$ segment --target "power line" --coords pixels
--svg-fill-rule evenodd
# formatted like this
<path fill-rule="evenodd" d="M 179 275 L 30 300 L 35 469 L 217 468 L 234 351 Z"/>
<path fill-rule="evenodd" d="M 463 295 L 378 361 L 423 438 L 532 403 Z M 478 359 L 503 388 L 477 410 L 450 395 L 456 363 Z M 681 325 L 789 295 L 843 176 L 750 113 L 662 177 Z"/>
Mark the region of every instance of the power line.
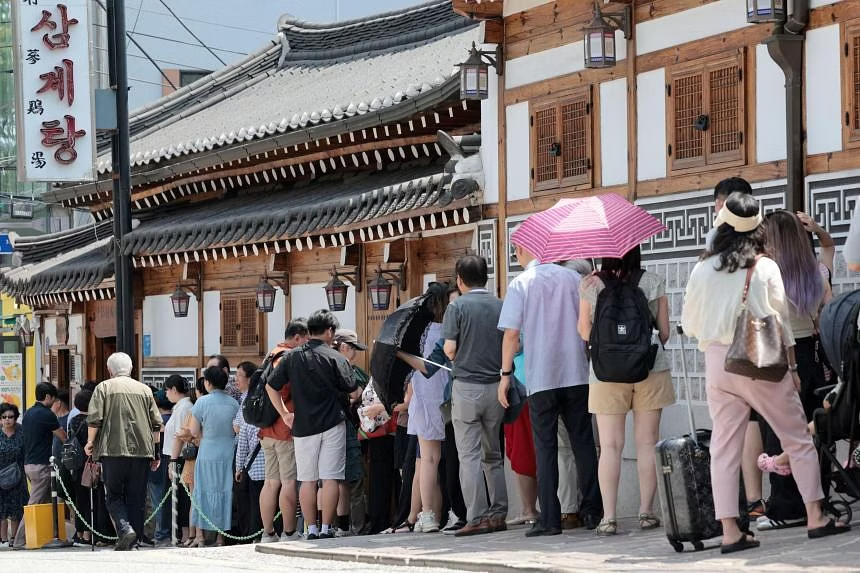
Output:
<path fill-rule="evenodd" d="M 170 65 L 175 66 L 179 69 L 184 70 L 198 71 L 212 73 L 211 69 L 188 64 L 155 58 L 151 60 L 142 55 L 141 55 L 131 53 L 127 55 L 134 58 L 147 60 Z M 108 49 L 104 47 L 96 46 L 91 47 L 96 50 L 106 52 Z"/>
<path fill-rule="evenodd" d="M 179 24 L 208 51 L 223 65 L 226 66 L 226 62 L 223 60 L 210 48 L 186 26 L 184 22 L 179 18 L 167 4 L 164 0 L 159 0 L 161 4 L 165 7 Z"/>
<path fill-rule="evenodd" d="M 157 35 L 140 32 L 127 32 L 133 35 L 166 41 L 199 48 L 200 44 L 175 39 Z M 244 52 L 240 52 L 222 48 L 211 48 L 214 50 L 220 52 L 243 56 L 247 56 L 248 54 Z M 97 27 L 104 28 L 104 25 L 96 24 L 93 26 Z"/>
<path fill-rule="evenodd" d="M 264 31 L 241 27 L 239 26 L 233 26 L 225 24 L 183 16 L 183 20 L 193 22 L 229 29 L 269 36 L 271 36 L 275 33 L 271 31 Z M 148 10 L 140 8 L 139 12 L 163 16 L 168 16 L 169 14 L 155 10 Z"/>

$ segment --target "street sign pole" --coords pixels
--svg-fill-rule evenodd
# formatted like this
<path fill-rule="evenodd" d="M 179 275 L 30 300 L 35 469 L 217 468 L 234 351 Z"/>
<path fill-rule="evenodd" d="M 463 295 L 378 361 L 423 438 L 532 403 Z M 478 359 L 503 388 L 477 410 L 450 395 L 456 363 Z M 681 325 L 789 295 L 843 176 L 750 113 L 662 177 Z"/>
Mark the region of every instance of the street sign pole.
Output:
<path fill-rule="evenodd" d="M 130 257 L 122 253 L 123 238 L 131 231 L 129 125 L 125 9 L 125 0 L 108 0 L 107 7 L 110 87 L 114 91 L 116 99 L 117 128 L 111 139 L 112 160 L 115 270 L 117 317 L 116 339 L 118 351 L 125 352 L 134 359 L 135 349 L 133 302 L 133 271 Z"/>

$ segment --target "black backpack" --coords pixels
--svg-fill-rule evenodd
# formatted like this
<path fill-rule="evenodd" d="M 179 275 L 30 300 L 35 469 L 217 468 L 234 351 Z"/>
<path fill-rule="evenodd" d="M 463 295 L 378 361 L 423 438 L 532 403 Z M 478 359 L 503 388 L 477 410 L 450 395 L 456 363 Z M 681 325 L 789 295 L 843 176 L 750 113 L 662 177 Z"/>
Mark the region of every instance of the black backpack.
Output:
<path fill-rule="evenodd" d="M 629 383 L 639 382 L 647 378 L 656 358 L 657 345 L 651 343 L 653 322 L 644 292 L 638 286 L 645 270 L 639 269 L 623 281 L 611 275 L 601 276 L 605 286 L 597 298 L 589 345 L 590 356 L 594 372 L 598 380 L 610 382 Z"/>
<path fill-rule="evenodd" d="M 77 437 L 77 431 L 80 427 L 80 423 L 70 425 L 67 440 L 64 442 L 61 457 L 62 466 L 71 473 L 78 473 L 83 467 L 86 460 L 86 456 L 80 442 Z"/>
<path fill-rule="evenodd" d="M 267 383 L 275 369 L 274 363 L 287 351 L 281 350 L 268 355 L 261 366 L 253 373 L 250 379 L 248 392 L 242 407 L 242 412 L 245 422 L 260 428 L 268 428 L 278 420 L 279 414 L 271 402 L 266 389 Z"/>

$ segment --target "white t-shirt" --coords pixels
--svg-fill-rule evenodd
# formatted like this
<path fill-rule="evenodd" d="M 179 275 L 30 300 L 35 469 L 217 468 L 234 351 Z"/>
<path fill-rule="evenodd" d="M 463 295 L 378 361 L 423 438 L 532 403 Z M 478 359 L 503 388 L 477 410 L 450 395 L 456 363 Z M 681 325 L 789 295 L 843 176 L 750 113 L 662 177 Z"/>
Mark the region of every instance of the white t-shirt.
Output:
<path fill-rule="evenodd" d="M 192 405 L 190 398 L 187 397 L 182 399 L 174 405 L 171 415 L 164 429 L 162 453 L 168 456 L 172 456 L 172 449 L 176 439 L 176 434 L 180 429 L 184 420 L 191 411 Z"/>

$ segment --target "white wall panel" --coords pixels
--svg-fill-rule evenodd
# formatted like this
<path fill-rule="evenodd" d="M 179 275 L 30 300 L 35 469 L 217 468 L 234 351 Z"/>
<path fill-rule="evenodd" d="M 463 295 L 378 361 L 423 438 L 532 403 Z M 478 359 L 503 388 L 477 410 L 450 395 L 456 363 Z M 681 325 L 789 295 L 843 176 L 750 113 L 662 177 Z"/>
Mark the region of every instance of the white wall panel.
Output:
<path fill-rule="evenodd" d="M 315 311 L 324 308 L 328 308 L 325 290 L 325 283 L 311 283 L 313 284 L 291 285 L 291 292 L 290 303 L 293 317 L 302 317 L 306 318 Z M 342 328 L 356 329 L 355 302 L 355 290 L 351 285 L 348 291 L 345 311 L 333 313 L 337 316 Z M 366 288 L 360 295 L 367 296 Z"/>
<path fill-rule="evenodd" d="M 83 334 L 83 315 L 79 314 L 73 314 L 68 316 L 68 344 L 77 346 L 77 353 L 83 353 L 85 346 L 85 340 Z"/>
<path fill-rule="evenodd" d="M 286 326 L 285 307 L 286 309 L 286 299 L 281 288 L 276 287 L 276 293 L 273 311 L 266 314 L 267 326 L 267 339 L 266 341 L 267 349 L 270 349 L 283 340 Z"/>
<path fill-rule="evenodd" d="M 170 299 L 170 295 L 145 296 L 143 303 L 143 333 L 150 336 L 150 356 L 196 356 L 198 351 L 197 299 L 193 296 L 189 300 L 188 317 L 178 318 L 174 316 Z"/>
<path fill-rule="evenodd" d="M 50 318 L 43 318 L 42 324 L 44 343 L 46 348 L 57 344 L 56 327 L 56 320 L 55 316 Z"/>
<path fill-rule="evenodd" d="M 529 108 L 528 101 L 507 106 L 506 111 L 506 162 L 507 184 L 507 200 L 525 199 L 530 196 L 530 141 Z"/>
<path fill-rule="evenodd" d="M 510 60 L 505 63 L 505 85 L 507 89 L 577 72 L 584 70 L 584 50 L 582 40 Z M 616 54 L 619 61 L 626 58 L 626 41 L 621 32 L 616 32 Z"/>
<path fill-rule="evenodd" d="M 842 114 L 840 66 L 842 59 L 840 55 L 840 34 L 838 25 L 832 25 L 821 28 L 810 30 L 806 33 L 806 74 L 807 150 L 809 154 L 815 154 L 841 150 L 842 146 L 841 120 Z"/>
<path fill-rule="evenodd" d="M 666 119 L 665 72 L 662 68 L 637 75 L 637 82 L 637 158 L 638 180 L 658 179 L 666 176 Z"/>
<path fill-rule="evenodd" d="M 636 40 L 637 54 L 642 55 L 696 40 L 749 26 L 746 20 L 746 0 L 721 0 L 656 19 L 646 21 L 636 25 Z"/>
<path fill-rule="evenodd" d="M 766 46 L 761 44 L 756 47 L 756 158 L 758 162 L 781 160 L 786 159 L 786 132 L 785 77 L 783 72 L 770 56 Z"/>
<path fill-rule="evenodd" d="M 491 68 L 489 78 L 489 97 L 481 103 L 481 125 L 482 143 L 480 152 L 483 165 L 484 179 L 484 187 L 483 204 L 493 204 L 498 202 L 498 164 L 499 158 L 498 135 L 499 131 L 497 106 L 498 102 L 498 90 L 499 84 L 498 77 L 494 72 L 494 68 Z"/>
<path fill-rule="evenodd" d="M 627 183 L 628 177 L 628 171 L 627 94 L 627 82 L 625 77 L 616 80 L 600 83 L 600 115 L 602 187 Z"/>
<path fill-rule="evenodd" d="M 203 293 L 204 311 L 204 354 L 207 356 L 220 353 L 220 335 L 221 323 L 220 300 L 220 291 L 206 291 Z"/>

